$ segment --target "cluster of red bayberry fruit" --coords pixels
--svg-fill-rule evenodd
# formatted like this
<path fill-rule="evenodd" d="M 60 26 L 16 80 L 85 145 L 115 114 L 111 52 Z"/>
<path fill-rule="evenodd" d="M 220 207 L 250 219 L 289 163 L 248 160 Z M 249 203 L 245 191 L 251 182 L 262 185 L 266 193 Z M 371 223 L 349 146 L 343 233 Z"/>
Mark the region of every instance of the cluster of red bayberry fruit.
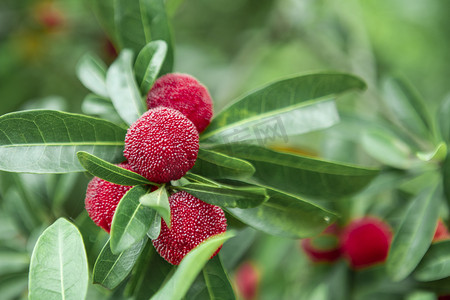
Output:
<path fill-rule="evenodd" d="M 163 76 L 157 80 L 149 92 L 147 98 L 147 103 L 149 110 L 130 126 L 126 135 L 124 155 L 127 161 L 118 166 L 137 173 L 156 183 L 164 183 L 180 179 L 194 166 L 199 148 L 199 135 L 209 124 L 212 117 L 212 101 L 207 89 L 194 78 L 188 75 L 175 73 Z M 153 244 L 160 255 L 170 263 L 177 265 L 187 253 L 207 238 L 226 231 L 227 226 L 224 212 L 220 207 L 208 204 L 183 191 L 172 194 L 169 198 L 169 202 L 171 213 L 171 225 L 170 229 L 161 219 L 161 229 L 159 237 L 153 240 Z M 85 201 L 86 209 L 94 222 L 109 233 L 114 213 L 119 202 L 132 186 L 122 186 L 94 177 L 89 184 Z"/>
<path fill-rule="evenodd" d="M 392 238 L 392 231 L 389 225 L 385 222 L 377 218 L 371 216 L 353 220 L 342 229 L 337 224 L 333 224 L 326 228 L 323 233 L 316 237 L 301 240 L 301 246 L 303 250 L 312 261 L 318 263 L 332 263 L 342 257 L 347 260 L 350 266 L 354 269 L 360 269 L 383 263 L 387 258 Z M 450 238 L 450 234 L 442 221 L 443 220 L 439 220 L 433 239 L 434 242 Z"/>

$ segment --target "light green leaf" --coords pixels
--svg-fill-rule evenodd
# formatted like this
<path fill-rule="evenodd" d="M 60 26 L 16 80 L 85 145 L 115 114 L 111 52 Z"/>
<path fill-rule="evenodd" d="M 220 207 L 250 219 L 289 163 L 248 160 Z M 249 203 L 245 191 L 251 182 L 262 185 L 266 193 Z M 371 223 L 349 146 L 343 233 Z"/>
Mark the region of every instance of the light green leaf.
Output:
<path fill-rule="evenodd" d="M 415 271 L 414 276 L 417 280 L 422 281 L 430 281 L 442 279 L 450 276 L 450 240 L 446 240 L 432 244 Z"/>
<path fill-rule="evenodd" d="M 358 192 L 368 184 L 378 173 L 379 169 L 368 168 L 352 165 L 333 162 L 296 155 L 278 152 L 254 145 L 236 144 L 230 144 L 212 147 L 213 150 L 243 159 L 249 162 L 255 167 L 256 171 L 253 177 L 258 183 L 291 193 L 315 198 L 334 199 L 352 194 Z"/>
<path fill-rule="evenodd" d="M 84 114 L 93 115 L 109 121 L 119 125 L 126 128 L 128 127 L 123 121 L 116 111 L 110 99 L 93 94 L 88 94 L 84 99 L 82 103 L 81 109 Z"/>
<path fill-rule="evenodd" d="M 129 125 L 135 122 L 147 109 L 146 105 L 141 97 L 139 89 L 135 80 L 132 66 L 133 62 L 133 55 L 132 51 L 128 49 L 124 49 L 116 60 L 115 60 L 107 71 L 106 82 L 108 93 L 116 110 L 122 119 Z"/>
<path fill-rule="evenodd" d="M 77 66 L 77 75 L 79 79 L 83 84 L 87 88 L 96 94 L 106 98 L 108 95 L 105 82 L 106 76 L 106 65 L 98 58 L 90 54 L 85 54 L 80 60 Z"/>
<path fill-rule="evenodd" d="M 209 150 L 203 149 L 199 149 L 197 159 L 194 166 L 190 171 L 197 174 L 211 178 L 229 178 L 233 179 L 246 178 L 250 177 L 255 173 L 255 168 L 248 162 L 244 160 L 236 158 L 217 152 Z"/>
<path fill-rule="evenodd" d="M 148 43 L 141 51 L 140 51 L 135 63 L 134 68 L 136 74 L 136 78 L 140 86 L 140 90 L 142 95 L 147 95 L 161 69 L 163 63 L 167 53 L 167 42 L 159 40 Z"/>
<path fill-rule="evenodd" d="M 54 299 L 84 299 L 87 293 L 88 281 L 88 267 L 86 254 L 82 237 L 80 233 L 76 227 L 65 219 L 60 218 L 43 232 L 36 244 L 32 255 L 29 276 L 29 299 L 45 299 L 49 300 Z"/>
<path fill-rule="evenodd" d="M 423 161 L 441 162 L 442 161 L 446 158 L 447 152 L 447 146 L 444 142 L 440 142 L 432 151 L 428 152 L 418 152 L 417 151 L 416 156 Z"/>
<path fill-rule="evenodd" d="M 339 119 L 333 99 L 339 94 L 352 90 L 361 90 L 365 88 L 365 83 L 360 79 L 351 75 L 336 73 L 319 73 L 290 78 L 274 82 L 243 97 L 226 108 L 215 117 L 200 138 L 204 141 L 218 143 L 226 143 L 256 140 L 263 145 L 267 141 L 278 137 L 287 140 L 287 136 L 329 127 L 337 123 Z"/>
<path fill-rule="evenodd" d="M 199 175 L 188 172 L 183 178 L 188 180 L 190 182 L 198 183 L 202 183 L 212 185 L 219 185 L 219 183 Z M 189 183 L 187 183 L 183 184 L 184 185 Z"/>
<path fill-rule="evenodd" d="M 48 110 L 33 110 L 10 113 L 0 117 L 0 169 L 11 172 L 54 173 L 79 172 L 84 170 L 75 155 L 79 151 L 86 151 L 108 161 L 119 162 L 123 159 L 123 147 L 126 130 L 108 121 L 82 115 Z"/>
<path fill-rule="evenodd" d="M 151 299 L 154 300 L 177 300 L 182 299 L 197 276 L 213 254 L 227 239 L 231 238 L 234 234 L 230 232 L 226 232 L 226 233 L 213 236 L 204 241 L 199 245 L 188 253 L 183 259 L 173 275 Z"/>
<path fill-rule="evenodd" d="M 98 256 L 93 269 L 93 282 L 101 285 L 109 289 L 113 289 L 119 285 L 128 275 L 132 269 L 147 242 L 146 238 L 142 240 L 130 248 L 118 254 L 113 254 L 110 248 L 110 241 L 107 242 Z"/>
<path fill-rule="evenodd" d="M 171 219 L 170 207 L 169 203 L 168 196 L 165 185 L 164 184 L 156 190 L 152 192 L 146 194 L 140 197 L 139 202 L 144 206 L 149 207 L 157 211 L 164 220 L 170 229 Z"/>
<path fill-rule="evenodd" d="M 393 239 L 390 249 L 386 265 L 387 271 L 392 280 L 399 281 L 404 279 L 414 270 L 421 260 L 429 247 L 431 243 L 437 222 L 439 213 L 439 208 L 441 203 L 440 188 L 433 187 L 424 190 L 413 199 L 408 207 Z"/>
<path fill-rule="evenodd" d="M 113 183 L 121 185 L 130 186 L 138 185 L 142 184 L 146 184 L 157 185 L 147 180 L 145 177 L 144 177 L 136 173 L 120 167 L 116 165 L 112 164 L 93 155 L 83 151 L 78 151 L 77 156 L 81 165 L 92 175 Z"/>
<path fill-rule="evenodd" d="M 158 238 L 161 228 L 161 218 L 160 214 L 156 211 L 154 211 L 154 215 L 153 222 L 150 227 L 149 232 L 148 230 L 147 235 L 151 240 Z"/>
<path fill-rule="evenodd" d="M 128 249 L 142 240 L 148 232 L 153 221 L 154 214 L 152 209 L 142 205 L 139 201 L 140 197 L 146 194 L 149 190 L 149 188 L 144 186 L 135 186 L 124 195 L 117 207 L 112 221 L 111 230 L 111 235 L 110 244 L 112 253 L 117 254 Z"/>

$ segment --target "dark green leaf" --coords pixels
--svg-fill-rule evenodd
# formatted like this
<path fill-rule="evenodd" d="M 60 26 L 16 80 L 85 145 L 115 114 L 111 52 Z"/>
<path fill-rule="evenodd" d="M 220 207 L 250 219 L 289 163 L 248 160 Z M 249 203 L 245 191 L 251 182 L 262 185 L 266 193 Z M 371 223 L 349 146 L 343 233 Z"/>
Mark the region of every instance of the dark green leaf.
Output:
<path fill-rule="evenodd" d="M 174 187 L 174 188 L 185 191 L 194 196 L 207 203 L 219 206 L 233 208 L 231 207 L 247 208 L 259 206 L 269 198 L 264 188 L 252 186 L 242 187 L 235 187 L 223 185 L 216 185 L 200 183 L 191 183 L 178 187 Z"/>
<path fill-rule="evenodd" d="M 88 268 L 87 259 L 82 237 L 76 227 L 65 219 L 60 218 L 52 225 L 45 230 L 39 238 L 32 253 L 29 277 L 29 299 L 84 299 L 87 291 L 88 283 Z"/>
<path fill-rule="evenodd" d="M 28 279 L 27 273 L 20 274 L 16 274 L 9 276 L 0 278 L 0 294 L 3 299 L 21 299 L 20 296 L 23 296 L 27 289 Z"/>
<path fill-rule="evenodd" d="M 416 279 L 420 281 L 430 281 L 442 279 L 450 276 L 450 240 L 446 240 L 432 244 L 420 263 L 417 268 L 414 274 Z"/>
<path fill-rule="evenodd" d="M 131 186 L 143 184 L 153 184 L 142 176 L 136 173 L 120 167 L 116 165 L 112 164 L 93 155 L 83 151 L 78 151 L 77 156 L 81 165 L 91 174 L 107 181 L 120 185 Z"/>
<path fill-rule="evenodd" d="M 390 249 L 386 267 L 389 275 L 395 281 L 399 281 L 405 279 L 416 267 L 419 263 L 429 247 L 431 243 L 437 222 L 441 200 L 439 188 L 433 187 L 424 190 L 413 199 L 408 207 L 393 239 Z"/>
<path fill-rule="evenodd" d="M 194 166 L 191 170 L 191 172 L 210 178 L 237 178 L 247 178 L 254 174 L 255 168 L 247 161 L 236 158 L 217 152 L 203 149 L 199 149 L 197 159 Z"/>
<path fill-rule="evenodd" d="M 77 68 L 77 75 L 79 79 L 83 84 L 87 88 L 96 94 L 104 97 L 108 97 L 108 93 L 106 87 L 105 78 L 106 80 L 106 65 L 99 59 L 89 54 L 85 54 L 78 63 Z"/>
<path fill-rule="evenodd" d="M 197 276 L 213 254 L 225 241 L 234 235 L 230 232 L 226 232 L 226 233 L 213 236 L 204 241 L 199 245 L 188 253 L 183 259 L 173 275 L 160 289 L 151 299 L 154 300 L 177 300 L 182 299 Z"/>
<path fill-rule="evenodd" d="M 336 163 L 302 156 L 278 152 L 254 145 L 236 144 L 215 146 L 213 150 L 221 152 L 247 160 L 255 167 L 256 171 L 253 177 L 261 184 L 292 193 L 317 198 L 334 199 L 352 194 L 357 192 L 363 188 L 380 172 L 377 169 L 365 168 L 353 165 Z"/>
<path fill-rule="evenodd" d="M 257 231 L 250 227 L 246 226 L 245 229 L 239 231 L 236 236 L 230 239 L 223 247 L 220 252 L 220 255 L 226 270 L 230 271 L 234 269 L 236 265 L 242 258 L 246 254 L 248 250 L 252 245 L 257 235 Z M 227 220 L 229 227 L 229 220 Z"/>
<path fill-rule="evenodd" d="M 121 49 L 127 48 L 132 50 L 137 54 L 142 48 L 146 44 L 152 39 L 144 17 L 141 12 L 142 1 L 143 2 L 147 0 L 142 0 L 130 1 L 124 0 L 114 0 L 114 18 L 118 43 Z"/>
<path fill-rule="evenodd" d="M 140 204 L 144 206 L 149 207 L 153 209 L 159 213 L 159 214 L 164 220 L 170 229 L 171 220 L 170 205 L 169 207 L 168 195 L 164 184 L 161 187 L 154 191 L 146 194 L 142 196 L 139 200 Z"/>
<path fill-rule="evenodd" d="M 112 253 L 117 254 L 126 250 L 143 239 L 149 230 L 153 220 L 154 214 L 151 208 L 143 206 L 139 201 L 140 197 L 146 194 L 149 190 L 149 188 L 142 186 L 135 186 L 124 195 L 117 207 L 112 221 L 111 230 L 111 235 L 110 244 Z"/>
<path fill-rule="evenodd" d="M 117 112 L 124 121 L 129 125 L 135 122 L 148 108 L 141 97 L 139 89 L 135 80 L 132 66 L 133 62 L 133 55 L 132 51 L 128 49 L 124 49 L 116 60 L 115 60 L 107 71 L 106 82 L 108 93 Z"/>
<path fill-rule="evenodd" d="M 110 245 L 110 241 L 107 242 L 96 260 L 93 271 L 93 282 L 101 285 L 109 289 L 112 289 L 118 286 L 128 275 L 132 269 L 147 241 L 146 239 L 142 239 L 142 240 L 130 248 L 116 255 L 111 252 Z"/>
<path fill-rule="evenodd" d="M 77 114 L 46 110 L 34 110 L 7 114 L 0 117 L 0 169 L 12 172 L 55 173 L 76 172 L 84 170 L 76 158 L 76 151 L 86 151 L 108 161 L 118 162 L 123 160 L 123 145 L 126 131 L 114 124 L 104 120 Z"/>
<path fill-rule="evenodd" d="M 444 193 L 448 205 L 450 205 L 450 153 L 447 153 L 447 156 L 441 167 L 442 173 L 442 178 Z"/>
<path fill-rule="evenodd" d="M 241 221 L 257 229 L 269 234 L 282 236 L 292 238 L 302 238 L 314 236 L 321 232 L 336 219 L 336 215 L 326 210 L 297 196 L 290 194 L 271 188 L 265 186 L 270 199 L 258 207 L 246 209 L 232 208 L 227 208 L 228 212 Z"/>
<path fill-rule="evenodd" d="M 148 43 L 141 51 L 140 51 L 135 63 L 134 68 L 136 74 L 136 78 L 140 86 L 140 90 L 142 95 L 147 95 L 161 69 L 163 63 L 167 53 L 167 42 L 159 40 Z"/>
<path fill-rule="evenodd" d="M 437 119 L 438 117 L 438 123 L 441 136 L 444 141 L 448 144 L 450 144 L 450 117 L 449 119 L 450 111 L 450 95 L 447 95 L 447 96 L 443 101 L 441 104 L 439 109 Z"/>
<path fill-rule="evenodd" d="M 101 25 L 108 35 L 108 36 L 114 43 L 118 43 L 117 42 L 116 28 L 114 20 L 114 1 L 108 0 L 95 0 L 87 2 L 92 5 L 92 8 L 95 14 Z"/>
<path fill-rule="evenodd" d="M 335 73 L 317 73 L 285 79 L 268 85 L 245 96 L 235 102 L 216 115 L 209 126 L 201 136 L 201 139 L 210 142 L 222 143 L 239 142 L 246 140 L 257 140 L 263 145 L 267 139 L 278 137 L 286 139 L 288 135 L 299 134 L 331 126 L 339 120 L 333 99 L 339 94 L 351 90 L 361 90 L 365 88 L 365 83 L 357 77 L 345 74 Z"/>
<path fill-rule="evenodd" d="M 12 273 L 16 273 L 22 271 L 27 270 L 29 265 L 29 253 L 24 253 L 9 251 L 0 251 L 0 276 Z"/>

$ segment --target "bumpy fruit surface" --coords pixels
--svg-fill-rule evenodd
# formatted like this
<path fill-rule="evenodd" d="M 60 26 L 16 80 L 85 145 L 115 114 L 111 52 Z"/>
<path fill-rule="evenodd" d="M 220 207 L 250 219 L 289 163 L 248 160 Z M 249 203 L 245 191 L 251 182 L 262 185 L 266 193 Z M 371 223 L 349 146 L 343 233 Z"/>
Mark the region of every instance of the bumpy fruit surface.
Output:
<path fill-rule="evenodd" d="M 158 253 L 171 264 L 178 265 L 187 253 L 209 237 L 225 232 L 227 227 L 226 220 L 223 210 L 219 207 L 204 202 L 186 192 L 182 191 L 172 195 L 169 199 L 171 214 L 171 225 L 170 230 L 162 219 L 161 221 L 161 232 L 157 239 L 153 240 L 153 244 Z M 213 256 L 220 251 L 221 247 L 219 247 Z"/>
<path fill-rule="evenodd" d="M 356 269 L 368 267 L 378 263 L 382 263 L 386 260 L 392 238 L 391 230 L 388 224 L 374 217 L 364 217 L 364 218 L 353 220 L 344 230 L 341 241 L 341 247 L 343 254 L 348 260 L 351 266 Z"/>
<path fill-rule="evenodd" d="M 436 230 L 433 238 L 433 242 L 436 242 L 448 239 L 450 239 L 450 234 L 446 226 L 440 218 L 438 221 Z"/>
<path fill-rule="evenodd" d="M 122 197 L 133 187 L 131 186 L 124 186 L 111 183 L 97 177 L 94 177 L 89 183 L 87 189 L 85 201 L 85 207 L 90 217 L 94 222 L 97 225 L 102 228 L 107 232 L 110 233 L 112 220 L 117 206 Z M 118 166 L 128 170 L 133 171 L 128 163 L 123 163 L 118 165 Z"/>
<path fill-rule="evenodd" d="M 259 289 L 260 279 L 260 271 L 254 263 L 247 261 L 240 265 L 236 272 L 235 279 L 237 290 L 242 299 L 247 300 L 252 300 L 257 299 Z"/>
<path fill-rule="evenodd" d="M 313 262 L 321 263 L 324 262 L 331 263 L 335 261 L 340 258 L 341 252 L 339 242 L 339 230 L 337 224 L 332 224 L 324 230 L 324 232 L 317 236 L 312 238 L 302 239 L 300 243 L 302 249 Z"/>
<path fill-rule="evenodd" d="M 179 111 L 192 121 L 199 132 L 201 132 L 206 129 L 210 122 L 213 114 L 213 105 L 211 97 L 206 87 L 201 84 L 193 77 L 187 74 L 171 73 L 163 76 L 156 80 L 147 96 L 147 104 L 149 109 L 161 106 L 175 109 Z"/>
<path fill-rule="evenodd" d="M 133 123 L 126 134 L 124 155 L 135 171 L 153 182 L 159 183 L 163 183 L 178 179 L 185 175 L 194 165 L 196 160 L 199 148 L 199 136 L 195 127 L 192 122 L 179 112 L 169 108 L 159 107 L 145 112 L 135 123 Z"/>

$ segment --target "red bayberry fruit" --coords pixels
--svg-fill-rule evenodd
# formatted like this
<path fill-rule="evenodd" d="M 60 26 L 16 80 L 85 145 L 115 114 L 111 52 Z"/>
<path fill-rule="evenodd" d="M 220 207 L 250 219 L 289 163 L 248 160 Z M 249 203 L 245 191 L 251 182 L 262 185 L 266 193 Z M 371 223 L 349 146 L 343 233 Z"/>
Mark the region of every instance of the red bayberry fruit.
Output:
<path fill-rule="evenodd" d="M 339 258 L 341 254 L 339 242 L 339 230 L 336 224 L 332 224 L 325 229 L 323 233 L 322 233 L 316 237 L 304 239 L 301 240 L 300 244 L 303 250 L 312 261 L 318 263 L 322 262 L 326 262 L 330 263 L 335 261 Z"/>
<path fill-rule="evenodd" d="M 128 160 L 129 164 L 140 174 L 153 182 L 159 183 L 163 183 L 178 179 L 185 175 L 194 165 L 197 157 L 199 146 L 199 136 L 195 127 L 192 122 L 179 112 L 169 108 L 159 107 L 148 111 L 139 118 L 128 130 L 125 140 L 125 146 L 124 155 Z"/>
<path fill-rule="evenodd" d="M 436 230 L 433 238 L 433 242 L 436 242 L 448 239 L 450 239 L 450 234 L 447 228 L 441 219 L 438 220 L 438 221 Z"/>
<path fill-rule="evenodd" d="M 178 265 L 187 253 L 209 237 L 225 232 L 227 227 L 226 219 L 223 211 L 220 207 L 208 204 L 193 196 L 184 191 L 180 191 L 172 195 L 169 199 L 171 214 L 171 225 L 170 230 L 162 219 L 161 224 L 161 232 L 157 239 L 153 240 L 153 244 L 158 253 L 171 264 Z M 219 247 L 212 257 L 220 251 L 221 247 Z"/>
<path fill-rule="evenodd" d="M 97 225 L 109 233 L 111 228 L 111 223 L 117 206 L 122 197 L 133 187 L 131 186 L 124 186 L 112 183 L 96 177 L 94 177 L 89 183 L 87 189 L 85 201 L 85 207 L 90 217 L 94 222 Z M 128 170 L 133 171 L 128 163 L 122 163 L 117 165 Z"/>
<path fill-rule="evenodd" d="M 163 76 L 156 80 L 147 96 L 147 104 L 150 109 L 160 106 L 172 108 L 178 110 L 194 123 L 199 133 L 201 133 L 210 123 L 213 113 L 213 105 L 211 97 L 206 87 L 204 86 L 191 76 L 186 74 L 172 73 Z"/>
<path fill-rule="evenodd" d="M 371 266 L 375 264 L 384 262 L 387 257 L 392 237 L 390 226 L 384 222 L 374 217 L 364 217 L 364 218 L 353 220 L 344 230 L 341 241 L 341 247 L 343 254 L 348 260 L 350 264 L 353 268 L 358 269 Z"/>
<path fill-rule="evenodd" d="M 236 272 L 235 279 L 236 285 L 238 292 L 242 298 L 242 299 L 247 300 L 252 300 L 257 298 L 257 294 L 259 289 L 260 277 L 260 273 L 257 267 L 254 263 L 250 262 L 244 262 L 238 269 Z"/>

